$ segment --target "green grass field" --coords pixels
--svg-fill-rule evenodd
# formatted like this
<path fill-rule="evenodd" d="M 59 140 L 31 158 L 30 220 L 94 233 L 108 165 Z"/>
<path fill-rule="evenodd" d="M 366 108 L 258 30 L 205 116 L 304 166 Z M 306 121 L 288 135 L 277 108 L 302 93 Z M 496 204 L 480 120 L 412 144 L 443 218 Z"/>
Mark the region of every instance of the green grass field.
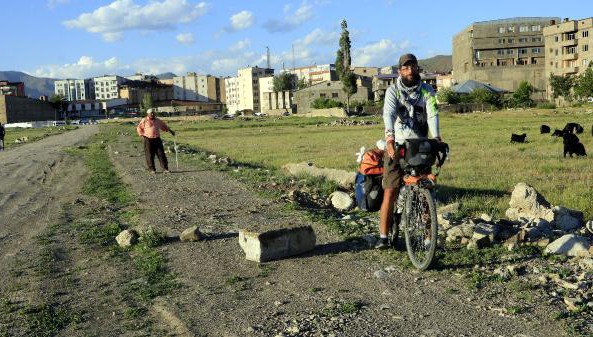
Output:
<path fill-rule="evenodd" d="M 55 127 L 33 128 L 7 128 L 5 136 L 5 143 L 4 145 L 7 150 L 13 147 L 21 145 L 25 143 L 15 143 L 16 138 L 28 137 L 27 142 L 31 142 L 40 140 L 46 137 L 57 134 L 76 128 L 77 127 L 68 126 L 66 127 Z"/>
<path fill-rule="evenodd" d="M 577 122 L 584 126 L 585 132 L 578 136 L 587 150 L 593 151 L 593 139 L 591 133 L 593 115 L 590 108 L 571 109 L 500 111 L 491 113 L 441 114 L 441 127 L 443 139 L 451 146 L 450 160 L 446 164 L 439 178 L 439 199 L 446 203 L 460 201 L 465 215 L 478 215 L 483 212 L 500 217 L 504 216 L 513 187 L 519 182 L 525 182 L 533 186 L 554 205 L 561 205 L 583 211 L 587 220 L 593 218 L 593 179 L 592 158 L 562 158 L 563 147 L 562 139 L 539 133 L 539 128 L 542 123 L 561 130 L 567 122 Z M 171 127 L 178 132 L 176 141 L 238 160 L 268 167 L 278 168 L 287 163 L 294 162 L 311 161 L 318 166 L 356 171 L 355 154 L 361 146 L 372 147 L 383 135 L 383 122 L 379 117 L 365 118 L 379 123 L 367 126 L 327 126 L 336 118 L 263 118 L 247 120 L 221 121 L 170 122 Z M 510 144 L 510 133 L 527 133 L 527 144 Z M 170 139 L 170 135 L 165 135 L 164 139 Z"/>

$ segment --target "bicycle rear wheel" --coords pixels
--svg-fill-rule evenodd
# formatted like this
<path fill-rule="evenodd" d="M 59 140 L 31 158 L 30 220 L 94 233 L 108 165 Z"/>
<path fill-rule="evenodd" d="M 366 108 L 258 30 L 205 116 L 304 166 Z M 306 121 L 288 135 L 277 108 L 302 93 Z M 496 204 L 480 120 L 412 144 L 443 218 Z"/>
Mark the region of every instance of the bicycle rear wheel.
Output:
<path fill-rule="evenodd" d="M 414 267 L 420 270 L 425 270 L 431 263 L 436 249 L 437 241 L 437 225 L 436 206 L 429 190 L 415 186 L 407 193 L 404 211 L 402 218 L 403 228 L 408 255 Z"/>

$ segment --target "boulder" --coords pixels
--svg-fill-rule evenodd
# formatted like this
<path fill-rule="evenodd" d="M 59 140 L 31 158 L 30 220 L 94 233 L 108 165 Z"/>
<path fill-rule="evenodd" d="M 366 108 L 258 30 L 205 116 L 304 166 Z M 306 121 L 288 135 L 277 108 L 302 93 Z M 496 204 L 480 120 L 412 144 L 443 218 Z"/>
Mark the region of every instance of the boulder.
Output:
<path fill-rule="evenodd" d="M 572 234 L 566 234 L 549 244 L 545 249 L 545 253 L 553 254 L 557 254 L 570 256 L 585 257 L 590 257 L 590 254 L 589 250 L 591 246 L 587 238 L 579 236 Z"/>
<path fill-rule="evenodd" d="M 199 241 L 203 239 L 203 236 L 198 227 L 199 226 L 194 226 L 184 230 L 179 237 L 180 241 Z"/>
<path fill-rule="evenodd" d="M 512 193 L 510 202 L 509 203 L 510 209 L 507 210 L 506 214 L 509 219 L 514 220 L 524 217 L 529 219 L 540 218 L 544 219 L 550 222 L 554 221 L 554 213 L 549 202 L 531 186 L 524 183 L 518 183 L 515 187 Z"/>
<path fill-rule="evenodd" d="M 316 236 L 311 226 L 301 226 L 303 227 L 286 228 L 259 233 L 242 230 L 239 231 L 239 243 L 246 255 L 247 260 L 258 262 L 263 262 L 301 254 L 314 249 L 316 244 Z"/>
<path fill-rule="evenodd" d="M 127 229 L 122 231 L 115 237 L 116 241 L 120 247 L 129 247 L 137 243 L 138 241 L 139 236 L 138 232 L 132 229 Z"/>
<path fill-rule="evenodd" d="M 339 210 L 347 210 L 353 207 L 354 206 L 354 202 L 350 195 L 344 192 L 340 191 L 336 191 L 329 195 L 331 203 L 333 207 Z"/>

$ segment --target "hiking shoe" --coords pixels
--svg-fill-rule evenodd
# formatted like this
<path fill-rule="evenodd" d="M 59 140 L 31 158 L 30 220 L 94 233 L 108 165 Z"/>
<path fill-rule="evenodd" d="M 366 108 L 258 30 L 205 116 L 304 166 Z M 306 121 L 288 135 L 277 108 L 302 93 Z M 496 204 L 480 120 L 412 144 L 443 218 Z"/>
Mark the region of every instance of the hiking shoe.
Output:
<path fill-rule="evenodd" d="M 163 173 L 167 174 L 171 172 L 169 170 L 165 170 L 164 169 Z"/>
<path fill-rule="evenodd" d="M 389 243 L 387 238 L 379 238 L 374 248 L 377 249 L 384 249 L 389 248 Z"/>

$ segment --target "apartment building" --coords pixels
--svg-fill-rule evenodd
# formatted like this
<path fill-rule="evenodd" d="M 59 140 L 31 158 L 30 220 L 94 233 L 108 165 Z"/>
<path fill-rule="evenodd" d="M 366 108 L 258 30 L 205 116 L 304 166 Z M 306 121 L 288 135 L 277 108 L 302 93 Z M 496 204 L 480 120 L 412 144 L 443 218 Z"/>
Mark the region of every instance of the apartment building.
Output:
<path fill-rule="evenodd" d="M 543 33 L 545 42 L 546 56 L 545 72 L 549 77 L 549 74 L 560 75 L 576 75 L 585 71 L 585 70 L 593 60 L 593 18 L 582 19 L 578 20 L 570 20 L 567 18 L 561 22 L 548 26 L 543 29 Z M 548 98 L 551 98 L 551 90 L 548 90 Z"/>
<path fill-rule="evenodd" d="M 274 73 L 274 70 L 269 68 L 261 68 L 256 66 L 239 69 L 237 77 L 225 78 L 225 85 L 227 108 L 230 113 L 234 113 L 243 110 L 248 109 L 254 112 L 261 112 L 260 97 L 259 79 L 265 77 L 273 77 Z"/>
<path fill-rule="evenodd" d="M 3 80 L 1 81 L 0 82 L 0 95 L 5 95 L 21 97 L 25 97 L 25 87 L 23 82 L 11 82 Z"/>
<path fill-rule="evenodd" d="M 308 85 L 312 85 L 326 81 L 333 81 L 338 80 L 338 76 L 334 64 L 324 64 L 322 65 L 313 65 L 301 67 L 290 69 L 283 69 L 280 73 L 289 73 L 297 75 L 299 80 L 304 79 Z"/>
<path fill-rule="evenodd" d="M 171 85 L 163 84 L 157 81 L 145 82 L 147 81 L 129 81 L 125 84 L 121 85 L 119 91 L 119 97 L 127 100 L 127 104 L 141 104 L 145 96 L 146 95 L 150 95 L 153 102 L 169 102 L 174 99 L 173 94 L 173 86 Z"/>
<path fill-rule="evenodd" d="M 62 80 L 56 80 L 54 83 L 54 92 L 56 95 L 60 95 L 64 97 L 66 101 L 75 101 L 91 99 L 95 99 L 95 90 L 94 81 L 91 79 L 66 79 Z"/>
<path fill-rule="evenodd" d="M 186 76 L 178 76 L 173 78 L 173 91 L 174 99 L 179 100 L 195 101 L 204 102 L 208 102 L 208 81 L 206 75 L 200 75 L 194 72 L 188 72 Z"/>
<path fill-rule="evenodd" d="M 281 114 L 287 111 L 292 113 L 292 92 L 290 91 L 274 92 L 274 86 L 273 81 L 274 77 L 265 77 L 259 78 L 260 98 L 260 110 L 262 113 L 273 114 Z"/>
<path fill-rule="evenodd" d="M 119 90 L 121 85 L 128 81 L 123 77 L 115 75 L 104 75 L 106 76 L 97 77 L 93 78 L 94 83 L 95 87 L 95 99 L 102 100 L 106 100 L 119 98 Z"/>
<path fill-rule="evenodd" d="M 546 27 L 556 24 L 560 19 L 556 17 L 521 17 L 473 23 L 453 37 L 453 53 L 452 57 L 454 82 L 460 83 L 466 80 L 472 80 L 490 84 L 511 91 L 517 89 L 520 82 L 527 80 L 540 91 L 546 90 L 547 82 L 546 66 L 545 61 L 547 57 L 543 32 Z"/>

